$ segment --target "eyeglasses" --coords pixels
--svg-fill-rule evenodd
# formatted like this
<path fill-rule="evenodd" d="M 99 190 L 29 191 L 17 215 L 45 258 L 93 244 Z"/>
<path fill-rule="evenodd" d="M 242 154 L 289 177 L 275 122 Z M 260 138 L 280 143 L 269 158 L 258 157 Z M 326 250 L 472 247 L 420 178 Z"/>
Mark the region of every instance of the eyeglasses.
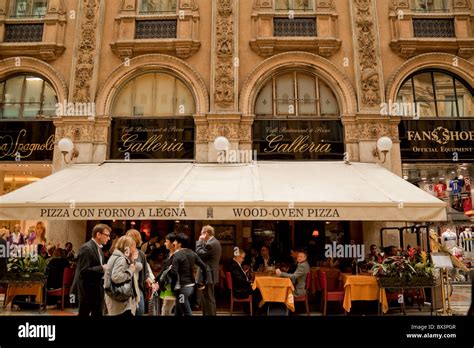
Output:
<path fill-rule="evenodd" d="M 109 238 L 110 238 L 110 234 L 105 233 L 103 232 L 99 232 L 102 234 L 108 237 Z"/>

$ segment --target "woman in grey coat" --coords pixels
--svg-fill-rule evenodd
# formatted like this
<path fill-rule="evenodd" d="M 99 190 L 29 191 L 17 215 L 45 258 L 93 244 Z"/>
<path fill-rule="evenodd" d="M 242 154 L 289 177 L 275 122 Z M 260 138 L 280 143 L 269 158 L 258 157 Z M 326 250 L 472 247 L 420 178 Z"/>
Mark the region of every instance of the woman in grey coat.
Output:
<path fill-rule="evenodd" d="M 108 262 L 108 269 L 105 274 L 104 279 L 104 287 L 109 288 L 111 281 L 116 284 L 124 283 L 131 280 L 134 291 L 133 290 L 134 295 L 124 302 L 117 301 L 108 295 L 105 295 L 105 301 L 109 315 L 134 316 L 136 312 L 138 304 L 140 300 L 140 290 L 138 284 L 139 273 L 142 269 L 142 264 L 136 261 L 138 257 L 138 253 L 135 242 L 131 237 L 123 236 L 117 241 L 115 249 Z"/>

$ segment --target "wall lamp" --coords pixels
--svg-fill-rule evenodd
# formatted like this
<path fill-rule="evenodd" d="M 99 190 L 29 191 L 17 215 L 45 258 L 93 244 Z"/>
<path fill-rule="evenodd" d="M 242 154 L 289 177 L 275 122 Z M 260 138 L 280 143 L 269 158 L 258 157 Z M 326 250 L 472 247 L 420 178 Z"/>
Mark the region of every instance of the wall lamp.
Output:
<path fill-rule="evenodd" d="M 72 140 L 68 138 L 62 138 L 58 143 L 58 147 L 61 152 L 62 153 L 64 162 L 67 164 L 71 163 L 73 160 L 79 156 L 79 151 L 76 149 L 74 144 Z"/>
<path fill-rule="evenodd" d="M 385 136 L 378 139 L 376 147 L 373 151 L 373 156 L 378 159 L 381 160 L 380 151 L 383 155 L 383 159 L 382 163 L 385 163 L 387 154 L 391 149 L 393 145 L 392 141 L 389 137 Z"/>

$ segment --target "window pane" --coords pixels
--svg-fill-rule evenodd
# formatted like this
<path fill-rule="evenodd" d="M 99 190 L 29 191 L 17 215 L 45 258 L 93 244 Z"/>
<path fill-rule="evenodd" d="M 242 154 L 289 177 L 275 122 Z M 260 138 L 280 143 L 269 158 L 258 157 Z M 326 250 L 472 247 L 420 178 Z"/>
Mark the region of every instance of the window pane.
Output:
<path fill-rule="evenodd" d="M 458 105 L 459 109 L 460 117 L 474 117 L 474 97 L 467 89 L 459 80 L 455 80 L 456 90 L 457 95 L 458 99 Z"/>
<path fill-rule="evenodd" d="M 293 86 L 294 79 L 294 75 L 291 73 L 278 77 L 276 82 L 277 88 L 276 96 L 277 102 L 277 114 L 282 115 L 295 115 L 294 100 L 294 84 Z"/>
<path fill-rule="evenodd" d="M 455 94 L 454 90 L 453 79 L 450 75 L 439 73 L 433 73 L 434 78 L 436 91 L 436 96 L 438 104 L 438 117 L 457 117 L 457 112 Z"/>
<path fill-rule="evenodd" d="M 39 103 L 26 103 L 24 104 L 23 113 L 23 117 L 28 118 L 34 118 L 39 115 L 40 108 L 41 104 Z"/>
<path fill-rule="evenodd" d="M 411 78 L 403 84 L 398 93 L 396 103 L 397 101 L 399 115 L 404 116 L 415 116 L 415 109 L 413 105 L 413 86 Z M 393 110 L 387 110 L 390 114 Z"/>
<path fill-rule="evenodd" d="M 412 9 L 416 11 L 428 12 L 433 11 L 446 11 L 448 8 L 448 1 L 446 0 L 412 0 Z"/>
<path fill-rule="evenodd" d="M 40 78 L 31 76 L 27 76 L 26 81 L 25 96 L 23 100 L 26 103 L 36 103 L 41 102 L 41 96 L 43 85 L 43 80 Z"/>
<path fill-rule="evenodd" d="M 36 17 L 44 17 L 47 11 L 47 0 L 34 0 L 32 6 L 32 12 L 31 14 Z"/>
<path fill-rule="evenodd" d="M 116 98 L 114 107 L 113 116 L 133 116 L 132 109 L 132 93 L 134 84 L 132 80 L 124 86 Z"/>
<path fill-rule="evenodd" d="M 24 82 L 24 76 L 16 76 L 6 81 L 5 94 L 5 102 L 15 103 L 19 103 L 21 102 L 23 82 Z"/>
<path fill-rule="evenodd" d="M 136 78 L 135 81 L 135 103 L 134 103 L 136 116 L 153 116 L 153 90 L 154 74 L 147 74 Z"/>
<path fill-rule="evenodd" d="M 263 87 L 258 96 L 257 99 L 255 107 L 255 114 L 258 115 L 271 115 L 273 114 L 272 107 L 273 102 L 272 93 L 272 81 L 270 81 Z"/>
<path fill-rule="evenodd" d="M 183 82 L 176 80 L 177 89 L 176 93 L 177 97 L 177 102 L 176 106 L 175 115 L 191 115 L 195 113 L 195 106 L 194 99 L 191 92 Z"/>
<path fill-rule="evenodd" d="M 275 9 L 278 10 L 300 10 L 298 11 L 312 10 L 313 6 L 312 5 L 313 0 L 275 0 Z"/>
<path fill-rule="evenodd" d="M 289 10 L 290 6 L 289 4 L 289 0 L 275 0 L 275 9 L 278 10 Z"/>
<path fill-rule="evenodd" d="M 49 83 L 45 82 L 43 100 L 43 105 L 42 110 L 44 115 L 53 116 L 57 115 L 56 114 L 56 104 L 58 103 L 56 94 L 54 90 Z"/>
<path fill-rule="evenodd" d="M 420 108 L 420 117 L 436 117 L 436 109 L 434 100 L 434 94 L 433 90 L 432 83 L 431 73 L 424 73 L 414 76 L 413 79 L 415 92 L 416 102 Z"/>
<path fill-rule="evenodd" d="M 339 116 L 339 109 L 336 97 L 330 88 L 324 83 L 321 81 L 319 85 L 320 95 L 321 115 L 324 116 L 326 115 Z"/>
<path fill-rule="evenodd" d="M 176 11 L 176 7 L 177 1 L 175 0 L 142 0 L 140 10 L 140 12 L 144 13 L 163 12 L 174 12 Z"/>
<path fill-rule="evenodd" d="M 16 0 L 13 5 L 11 13 L 12 17 L 44 17 L 47 11 L 47 0 Z"/>
<path fill-rule="evenodd" d="M 6 103 L 5 105 L 4 103 L 3 117 L 6 118 L 18 118 L 20 115 L 20 104 L 12 104 Z"/>
<path fill-rule="evenodd" d="M 317 115 L 316 101 L 316 97 L 315 78 L 311 76 L 299 74 L 297 76 L 299 107 L 299 113 L 309 115 L 309 114 L 313 115 Z"/>
<path fill-rule="evenodd" d="M 2 101 L 3 103 L 4 97 L 4 88 L 5 84 L 6 83 L 2 82 L 0 84 L 0 101 Z"/>
<path fill-rule="evenodd" d="M 175 89 L 175 77 L 165 74 L 157 74 L 156 85 L 156 115 L 173 115 L 174 105 L 173 101 Z"/>

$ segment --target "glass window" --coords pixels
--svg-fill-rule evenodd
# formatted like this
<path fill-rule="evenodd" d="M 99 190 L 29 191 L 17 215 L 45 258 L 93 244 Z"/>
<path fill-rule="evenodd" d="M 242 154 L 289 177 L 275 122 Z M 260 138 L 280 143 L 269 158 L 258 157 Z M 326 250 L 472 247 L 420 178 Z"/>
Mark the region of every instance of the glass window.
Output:
<path fill-rule="evenodd" d="M 324 116 L 339 116 L 339 109 L 337 99 L 331 88 L 316 76 L 301 72 L 292 72 L 274 76 L 268 81 L 258 93 L 255 104 L 255 114 L 260 117 L 296 117 L 301 116 L 305 117 Z"/>
<path fill-rule="evenodd" d="M 300 11 L 311 11 L 313 8 L 313 0 L 275 0 L 275 10 L 280 11 L 278 10 L 285 11 L 291 10 Z"/>
<path fill-rule="evenodd" d="M 48 1 L 46 0 L 13 0 L 12 3 L 11 13 L 11 17 L 18 18 L 32 17 L 36 18 L 40 17 L 44 17 L 47 11 Z"/>
<path fill-rule="evenodd" d="M 470 90 L 467 84 L 452 74 L 435 70 L 416 73 L 407 79 L 402 85 L 397 96 L 397 102 L 409 103 L 414 102 L 420 117 L 474 117 L 473 106 L 474 94 Z M 401 114 L 407 115 L 405 112 Z"/>
<path fill-rule="evenodd" d="M 0 100 L 1 118 L 34 118 L 43 115 L 54 116 L 55 114 L 57 99 L 56 93 L 50 84 L 42 78 L 30 75 L 17 75 L 6 80 L 1 83 L 0 91 L 1 95 Z"/>
<path fill-rule="evenodd" d="M 172 12 L 172 13 L 176 12 L 177 2 L 177 0 L 141 0 L 140 13 L 144 14 L 153 13 L 167 13 Z"/>
<path fill-rule="evenodd" d="M 449 10 L 448 4 L 448 0 L 412 0 L 412 9 L 413 11 L 422 12 L 444 12 Z"/>
<path fill-rule="evenodd" d="M 195 104 L 192 92 L 184 83 L 171 74 L 163 73 L 147 73 L 134 78 L 123 86 L 115 98 L 114 104 L 112 109 L 113 116 L 118 117 L 127 117 L 138 116 L 149 117 L 172 116 L 189 116 L 195 113 Z"/>

